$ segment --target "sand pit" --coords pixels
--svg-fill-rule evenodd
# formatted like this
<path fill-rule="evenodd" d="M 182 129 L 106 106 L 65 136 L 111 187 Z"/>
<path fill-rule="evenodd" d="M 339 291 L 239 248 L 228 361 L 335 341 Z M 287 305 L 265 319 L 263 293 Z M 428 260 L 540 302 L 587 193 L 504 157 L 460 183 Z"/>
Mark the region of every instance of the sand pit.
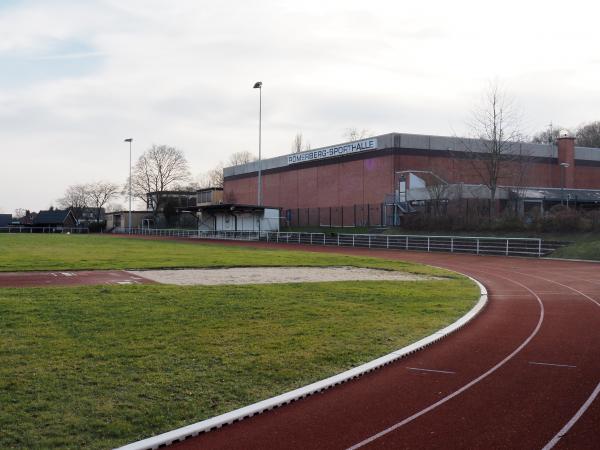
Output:
<path fill-rule="evenodd" d="M 378 280 L 393 281 L 405 281 L 430 280 L 436 278 L 395 271 L 349 267 L 254 267 L 250 268 L 193 269 L 131 271 L 129 273 L 163 284 L 186 285 L 217 285 L 250 284 L 289 283 Z"/>

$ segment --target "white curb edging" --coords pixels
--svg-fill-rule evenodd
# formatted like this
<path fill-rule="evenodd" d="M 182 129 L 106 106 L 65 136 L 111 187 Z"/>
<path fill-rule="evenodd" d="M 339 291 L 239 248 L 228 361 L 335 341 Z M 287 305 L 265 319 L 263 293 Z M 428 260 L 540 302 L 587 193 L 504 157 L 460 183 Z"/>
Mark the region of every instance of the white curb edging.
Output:
<path fill-rule="evenodd" d="M 480 298 L 476 305 L 466 314 L 450 325 L 414 343 L 381 357 L 336 375 L 288 392 L 190 425 L 120 447 L 116 450 L 153 450 L 197 435 L 247 418 L 325 390 L 363 375 L 411 354 L 436 342 L 463 327 L 482 311 L 488 300 L 488 294 L 486 289 L 479 281 L 467 276 L 478 285 L 480 292 Z"/>

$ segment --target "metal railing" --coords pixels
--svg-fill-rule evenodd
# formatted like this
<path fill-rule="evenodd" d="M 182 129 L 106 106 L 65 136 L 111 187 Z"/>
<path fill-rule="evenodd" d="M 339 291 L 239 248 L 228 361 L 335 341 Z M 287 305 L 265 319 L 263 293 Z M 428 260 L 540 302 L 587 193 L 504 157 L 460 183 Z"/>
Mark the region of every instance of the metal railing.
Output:
<path fill-rule="evenodd" d="M 542 256 L 549 251 L 544 247 L 542 239 L 536 238 L 510 238 L 467 236 L 392 235 L 376 234 L 344 234 L 322 233 L 280 232 L 228 231 L 205 231 L 174 229 L 136 229 L 131 229 L 131 234 L 170 237 L 255 241 L 296 244 L 348 247 L 411 250 L 433 252 L 467 253 L 483 255 L 528 256 Z M 114 232 L 128 234 L 128 229 L 118 228 Z"/>
<path fill-rule="evenodd" d="M 466 253 L 513 256 L 542 256 L 545 250 L 541 239 L 535 238 L 502 238 L 492 237 L 405 235 L 359 234 L 293 233 L 280 232 L 276 233 L 268 232 L 264 238 L 267 242 L 275 242 L 352 247 L 412 250 L 434 252 Z"/>
<path fill-rule="evenodd" d="M 234 240 L 240 240 L 253 241 L 264 240 L 265 233 L 256 231 L 208 231 L 185 229 L 165 229 L 143 228 L 133 228 L 130 230 L 127 228 L 115 228 L 112 233 L 121 234 L 130 234 L 146 236 L 174 237 L 191 238 L 211 239 Z"/>
<path fill-rule="evenodd" d="M 63 233 L 78 234 L 89 234 L 89 228 L 54 227 L 43 227 L 21 226 L 11 226 L 9 227 L 0 227 L 0 233 L 37 233 L 52 234 L 56 233 L 59 234 Z"/>

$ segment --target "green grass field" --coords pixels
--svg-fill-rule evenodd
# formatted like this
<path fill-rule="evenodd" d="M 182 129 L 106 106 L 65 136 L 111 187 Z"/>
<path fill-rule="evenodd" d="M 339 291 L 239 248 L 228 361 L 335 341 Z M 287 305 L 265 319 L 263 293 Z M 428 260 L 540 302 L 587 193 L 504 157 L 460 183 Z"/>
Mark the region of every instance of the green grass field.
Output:
<path fill-rule="evenodd" d="M 479 295 L 476 287 L 466 278 L 439 270 L 401 262 L 343 256 L 157 241 L 128 240 L 89 236 L 23 236 L 0 237 L 0 245 L 8 243 L 1 258 L 2 270 L 62 268 L 161 267 L 187 267 L 267 265 L 347 265 L 377 267 L 438 275 L 443 279 L 405 282 L 353 282 L 204 287 L 184 287 L 163 285 L 56 288 L 0 289 L 0 448 L 39 449 L 78 448 L 111 448 L 219 414 L 326 377 L 411 343 L 450 323 L 470 309 Z M 31 249 L 41 256 L 41 261 L 26 253 Z"/>
<path fill-rule="evenodd" d="M 214 267 L 285 266 L 329 266 L 352 265 L 364 267 L 375 267 L 409 271 L 415 273 L 438 273 L 423 266 L 410 263 L 395 262 L 391 263 L 378 259 L 322 254 L 306 252 L 258 249 L 192 242 L 119 238 L 110 236 L 88 235 L 34 235 L 0 234 L 0 271 L 53 270 L 112 269 L 134 269 Z"/>

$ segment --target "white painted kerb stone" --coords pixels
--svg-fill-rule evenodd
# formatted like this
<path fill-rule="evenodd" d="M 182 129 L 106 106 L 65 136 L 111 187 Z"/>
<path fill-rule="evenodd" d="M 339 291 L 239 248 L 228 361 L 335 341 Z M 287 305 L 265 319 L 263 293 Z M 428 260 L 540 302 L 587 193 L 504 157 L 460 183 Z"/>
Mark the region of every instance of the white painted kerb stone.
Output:
<path fill-rule="evenodd" d="M 166 445 L 195 436 L 203 432 L 229 424 L 305 397 L 358 377 L 411 354 L 428 346 L 463 327 L 481 312 L 488 300 L 488 294 L 486 289 L 478 280 L 468 277 L 477 284 L 480 290 L 480 297 L 478 302 L 469 312 L 452 324 L 416 342 L 391 353 L 339 374 L 283 394 L 258 402 L 242 408 L 149 438 L 123 446 L 116 450 L 142 450 L 157 449 L 162 445 Z"/>

